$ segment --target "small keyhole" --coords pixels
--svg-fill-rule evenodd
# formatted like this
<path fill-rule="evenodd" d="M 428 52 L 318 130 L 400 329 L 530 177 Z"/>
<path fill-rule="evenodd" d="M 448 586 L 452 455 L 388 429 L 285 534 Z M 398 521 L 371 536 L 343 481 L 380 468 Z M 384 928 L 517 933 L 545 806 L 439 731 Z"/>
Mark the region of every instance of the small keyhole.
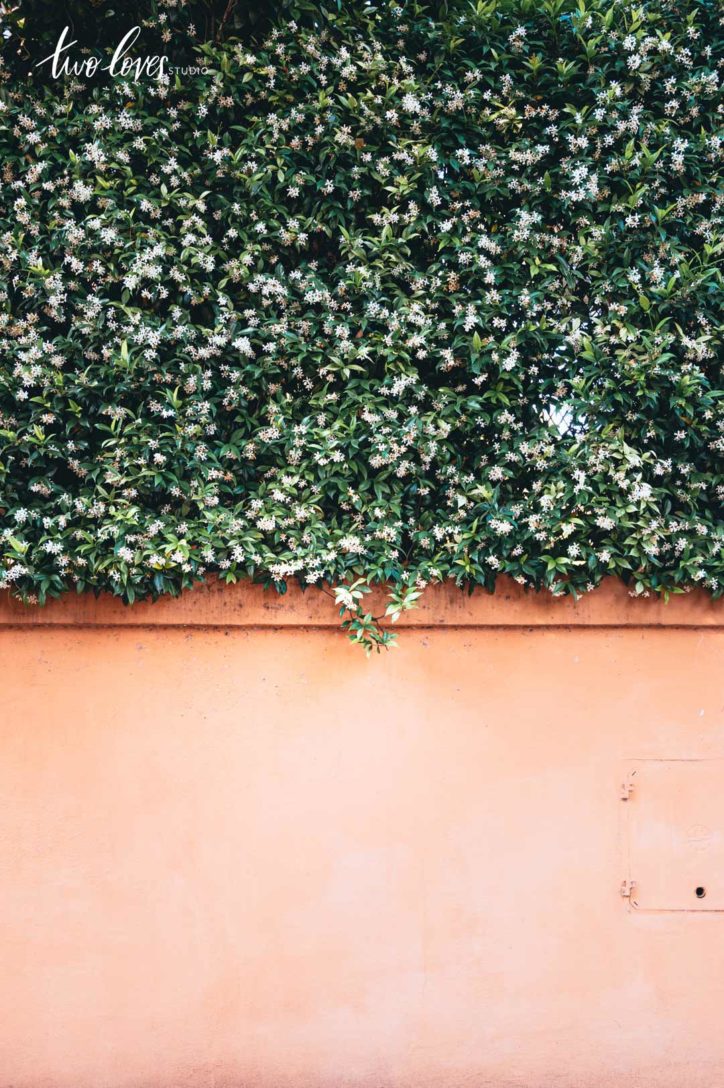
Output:
<path fill-rule="evenodd" d="M 700 899 L 706 897 L 706 889 L 702 886 L 698 886 L 695 890 L 696 897 Z"/>

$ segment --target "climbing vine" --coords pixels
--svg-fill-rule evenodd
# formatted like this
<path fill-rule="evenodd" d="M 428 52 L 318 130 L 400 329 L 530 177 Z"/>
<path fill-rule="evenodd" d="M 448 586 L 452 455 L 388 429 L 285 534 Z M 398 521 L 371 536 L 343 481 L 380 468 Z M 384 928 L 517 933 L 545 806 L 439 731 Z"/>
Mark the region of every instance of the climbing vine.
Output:
<path fill-rule="evenodd" d="M 31 603 L 68 590 L 109 590 L 129 601 L 178 591 L 207 576 L 332 587 L 351 636 L 368 647 L 390 642 L 388 624 L 432 582 L 492 588 L 499 573 L 556 593 L 584 593 L 613 573 L 638 594 L 681 592 L 694 585 L 723 593 L 724 414 L 722 408 L 723 35 L 719 6 L 702 0 L 485 0 L 446 11 L 413 2 L 322 4 L 253 41 L 228 36 L 202 41 L 177 0 L 158 0 L 141 31 L 165 42 L 170 60 L 182 39 L 197 68 L 156 78 L 18 78 L 7 61 L 0 89 L 0 584 Z M 365 613 L 363 595 L 373 582 L 391 587 L 387 621 Z"/>

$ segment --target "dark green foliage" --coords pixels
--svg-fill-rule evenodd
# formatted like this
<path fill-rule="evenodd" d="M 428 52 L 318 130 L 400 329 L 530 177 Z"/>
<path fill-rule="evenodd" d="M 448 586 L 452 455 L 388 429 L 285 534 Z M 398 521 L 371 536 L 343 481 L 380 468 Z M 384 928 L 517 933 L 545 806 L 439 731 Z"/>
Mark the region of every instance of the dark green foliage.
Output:
<path fill-rule="evenodd" d="M 145 81 L 54 83 L 35 92 L 11 77 L 2 90 L 0 227 L 5 287 L 0 303 L 0 578 L 22 595 L 43 598 L 69 588 L 108 588 L 128 599 L 177 591 L 205 574 L 335 584 L 361 580 L 397 583 L 396 612 L 429 580 L 493 586 L 498 572 L 558 592 L 583 592 L 613 572 L 639 592 L 678 591 L 699 583 L 721 594 L 724 415 L 722 411 L 722 30 L 717 5 L 689 0 L 636 4 L 623 0 L 482 0 L 446 14 L 414 4 L 348 4 L 288 20 L 257 46 L 228 37 L 193 47 L 202 74 L 171 78 L 168 87 Z M 176 36 L 183 12 L 167 9 Z"/>

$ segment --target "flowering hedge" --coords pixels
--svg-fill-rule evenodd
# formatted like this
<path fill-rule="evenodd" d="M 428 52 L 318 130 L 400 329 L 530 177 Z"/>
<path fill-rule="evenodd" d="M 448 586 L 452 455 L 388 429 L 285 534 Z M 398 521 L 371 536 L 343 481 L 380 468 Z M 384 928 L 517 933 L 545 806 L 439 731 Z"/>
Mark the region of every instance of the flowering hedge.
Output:
<path fill-rule="evenodd" d="M 7 76 L 0 92 L 2 291 L 0 298 L 0 584 L 39 602 L 70 587 L 112 590 L 127 600 L 179 590 L 205 575 L 337 586 L 355 637 L 368 643 L 388 637 L 360 606 L 369 582 L 391 583 L 393 614 L 411 605 L 425 584 L 442 579 L 492 588 L 499 572 L 554 592 L 585 592 L 610 573 L 622 576 L 636 593 L 680 591 L 697 583 L 720 595 L 723 585 L 724 414 L 722 410 L 722 26 L 717 3 L 700 0 L 484 0 L 443 17 L 413 2 L 324 6 L 300 24 L 286 19 L 263 42 L 199 41 L 195 61 L 203 71 L 152 81 L 64 79 L 42 85 Z M 174 1 L 160 2 L 146 30 L 189 42 L 196 33 Z"/>

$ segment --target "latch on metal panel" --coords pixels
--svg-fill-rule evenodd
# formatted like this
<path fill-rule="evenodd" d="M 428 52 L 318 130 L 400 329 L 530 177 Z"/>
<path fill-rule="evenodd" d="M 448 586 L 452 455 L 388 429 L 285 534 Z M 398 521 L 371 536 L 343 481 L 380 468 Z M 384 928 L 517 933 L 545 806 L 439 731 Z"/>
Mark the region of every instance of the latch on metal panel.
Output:
<path fill-rule="evenodd" d="M 636 882 L 632 880 L 624 879 L 621 884 L 620 889 L 620 896 L 630 899 L 636 886 Z"/>

